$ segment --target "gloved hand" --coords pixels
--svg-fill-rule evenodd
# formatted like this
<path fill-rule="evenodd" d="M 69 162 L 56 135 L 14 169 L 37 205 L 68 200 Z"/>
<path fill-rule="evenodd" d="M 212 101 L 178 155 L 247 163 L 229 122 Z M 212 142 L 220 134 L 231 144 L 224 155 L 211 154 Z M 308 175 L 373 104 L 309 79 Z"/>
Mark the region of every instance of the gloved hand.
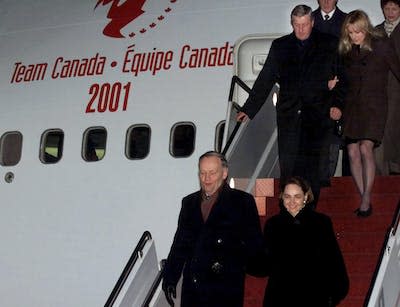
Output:
<path fill-rule="evenodd" d="M 173 297 L 175 300 L 176 296 L 176 287 L 172 285 L 163 285 L 163 290 L 165 294 L 167 301 L 170 306 L 174 307 L 174 302 Z"/>

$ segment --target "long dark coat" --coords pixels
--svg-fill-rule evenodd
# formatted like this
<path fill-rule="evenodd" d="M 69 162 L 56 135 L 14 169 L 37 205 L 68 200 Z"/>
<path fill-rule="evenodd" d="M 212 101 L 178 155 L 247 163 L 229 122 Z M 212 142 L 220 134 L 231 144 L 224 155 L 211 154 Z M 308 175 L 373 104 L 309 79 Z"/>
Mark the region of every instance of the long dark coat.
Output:
<path fill-rule="evenodd" d="M 343 142 L 340 136 L 336 135 L 336 127 L 332 126 L 331 130 L 327 137 L 325 141 L 329 149 L 329 156 L 327 157 L 322 156 L 321 164 L 320 164 L 322 175 L 321 173 L 323 183 L 326 187 L 330 185 L 330 178 L 334 175 L 337 165 L 339 155 L 339 151 L 341 146 Z M 315 29 L 321 32 L 330 34 L 340 38 L 342 25 L 347 15 L 346 13 L 342 11 L 337 7 L 329 20 L 325 20 L 321 12 L 321 7 L 313 11 L 312 14 L 314 18 L 314 29 Z"/>
<path fill-rule="evenodd" d="M 345 58 L 344 63 L 349 85 L 349 89 L 345 98 L 344 125 L 344 136 L 353 139 L 369 139 L 379 144 L 382 139 L 387 118 L 388 103 L 387 88 L 389 69 L 393 72 L 395 76 L 400 79 L 400 62 L 396 55 L 393 47 L 388 39 L 372 40 L 372 51 L 360 50 L 355 46 Z"/>
<path fill-rule="evenodd" d="M 291 176 L 296 175 L 301 176 L 309 181 L 315 193 L 319 193 L 319 162 L 322 154 L 328 155 L 328 148 L 323 148 L 323 141 L 333 123 L 329 115 L 330 107 L 335 106 L 342 110 L 342 106 L 346 83 L 342 75 L 342 70 L 339 64 L 337 51 L 338 41 L 334 36 L 313 30 L 303 49 L 294 33 L 284 36 L 273 41 L 266 61 L 246 101 L 241 110 L 252 119 L 264 103 L 275 83 L 279 83 L 280 89 L 278 102 L 276 106 L 278 135 L 278 146 L 281 177 L 282 181 Z M 331 92 L 328 88 L 328 82 L 337 74 L 340 81 Z"/>
<path fill-rule="evenodd" d="M 400 117 L 400 81 L 397 80 L 394 74 L 390 70 L 388 78 L 388 115 L 384 133 L 384 160 L 396 163 L 400 165 L 400 123 L 399 125 Z M 397 56 L 400 60 L 400 27 L 398 24 L 391 34 L 390 39 L 392 42 Z M 383 23 L 379 25 L 376 27 L 379 29 L 386 35 Z"/>
<path fill-rule="evenodd" d="M 244 282 L 247 265 L 262 248 L 262 236 L 260 223 L 254 199 L 249 193 L 229 188 L 226 184 L 222 190 L 217 201 L 213 207 L 206 222 L 203 222 L 200 205 L 201 195 L 200 191 L 189 195 L 183 199 L 176 234 L 166 263 L 164 277 L 164 285 L 176 285 L 183 270 L 183 278 L 181 307 L 200 307 L 243 306 Z M 216 268 L 217 263 L 221 266 Z"/>
<path fill-rule="evenodd" d="M 264 232 L 266 252 L 265 269 L 269 277 L 264 299 L 264 307 L 292 307 L 296 306 L 319 307 L 334 306 L 347 295 L 349 282 L 343 258 L 335 236 L 331 221 L 328 216 L 316 212 L 306 207 L 293 218 L 284 208 L 278 215 L 272 217 L 266 222 Z"/>

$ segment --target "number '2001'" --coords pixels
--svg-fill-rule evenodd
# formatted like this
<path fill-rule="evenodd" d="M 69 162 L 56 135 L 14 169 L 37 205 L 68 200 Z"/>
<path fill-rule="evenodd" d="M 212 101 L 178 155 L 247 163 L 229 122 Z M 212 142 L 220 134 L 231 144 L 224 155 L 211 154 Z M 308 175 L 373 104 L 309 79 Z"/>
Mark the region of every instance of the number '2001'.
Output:
<path fill-rule="evenodd" d="M 119 109 L 120 105 L 120 101 L 122 97 L 122 111 L 126 111 L 128 103 L 129 94 L 131 82 L 129 82 L 123 85 L 119 82 L 112 84 L 112 85 L 108 83 L 100 84 L 95 83 L 90 87 L 89 92 L 91 96 L 90 100 L 87 105 L 86 109 L 86 113 L 100 112 L 101 113 L 106 111 L 115 112 Z"/>

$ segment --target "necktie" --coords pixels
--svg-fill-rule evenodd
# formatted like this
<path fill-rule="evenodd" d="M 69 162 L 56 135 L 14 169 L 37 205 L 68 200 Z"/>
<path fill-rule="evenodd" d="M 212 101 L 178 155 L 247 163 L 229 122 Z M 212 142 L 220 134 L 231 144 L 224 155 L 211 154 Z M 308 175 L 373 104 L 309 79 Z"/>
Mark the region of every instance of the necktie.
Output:
<path fill-rule="evenodd" d="M 329 15 L 325 15 L 324 18 L 325 21 L 329 20 Z"/>

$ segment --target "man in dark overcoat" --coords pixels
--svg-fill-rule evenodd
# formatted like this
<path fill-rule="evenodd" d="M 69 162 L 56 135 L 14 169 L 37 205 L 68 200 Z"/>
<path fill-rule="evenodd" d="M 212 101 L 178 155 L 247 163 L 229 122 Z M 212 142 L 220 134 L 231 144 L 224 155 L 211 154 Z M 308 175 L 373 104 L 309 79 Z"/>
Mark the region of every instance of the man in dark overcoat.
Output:
<path fill-rule="evenodd" d="M 321 169 L 321 184 L 324 186 L 330 186 L 330 177 L 334 176 L 337 166 L 339 155 L 339 151 L 342 146 L 344 148 L 342 158 L 342 176 L 351 175 L 349 167 L 348 154 L 343 141 L 341 135 L 338 135 L 338 131 L 339 127 L 342 128 L 342 122 L 336 122 L 338 123 L 333 123 L 326 139 L 327 150 L 329 150 L 329 155 L 322 156 L 322 160 L 320 165 Z M 348 14 L 339 9 L 337 5 L 338 0 L 318 0 L 319 7 L 313 11 L 314 23 L 314 29 L 315 29 L 321 32 L 330 34 L 340 38 L 342 25 L 347 15 Z"/>
<path fill-rule="evenodd" d="M 346 84 L 339 61 L 337 50 L 338 42 L 335 37 L 313 29 L 313 20 L 311 8 L 305 5 L 298 5 L 293 10 L 291 14 L 292 33 L 277 39 L 273 41 L 266 61 L 246 101 L 237 117 L 239 121 L 254 117 L 265 101 L 275 83 L 280 85 L 279 99 L 276 105 L 277 121 L 279 162 L 282 182 L 291 176 L 295 175 L 303 177 L 310 183 L 316 199 L 313 205 L 315 207 L 320 191 L 320 171 L 319 163 L 325 140 L 331 121 L 340 119 L 343 99 Z"/>
<path fill-rule="evenodd" d="M 221 154 L 211 151 L 202 155 L 199 160 L 199 178 L 201 190 L 184 197 L 178 223 L 178 227 L 164 268 L 163 287 L 168 302 L 173 307 L 176 294 L 176 286 L 183 270 L 183 279 L 181 301 L 181 307 L 219 307 L 223 306 L 238 307 L 243 307 L 245 274 L 249 266 L 262 249 L 262 234 L 257 210 L 253 196 L 245 192 L 230 188 L 225 181 L 228 174 L 227 162 Z"/>

